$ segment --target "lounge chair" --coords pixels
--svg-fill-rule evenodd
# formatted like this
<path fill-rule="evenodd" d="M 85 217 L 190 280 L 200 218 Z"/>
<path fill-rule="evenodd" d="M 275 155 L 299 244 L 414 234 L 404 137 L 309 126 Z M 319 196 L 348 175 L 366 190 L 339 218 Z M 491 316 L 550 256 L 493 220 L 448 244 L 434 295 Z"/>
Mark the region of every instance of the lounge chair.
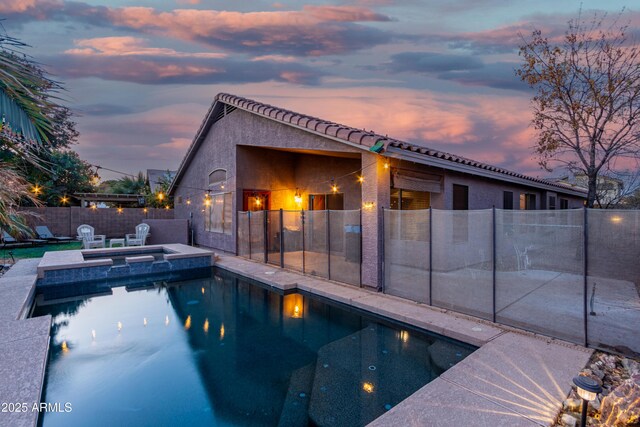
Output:
<path fill-rule="evenodd" d="M 46 240 L 38 239 L 23 239 L 19 240 L 10 235 L 9 233 L 3 230 L 2 233 L 2 237 L 3 247 L 11 246 L 14 247 L 29 245 L 35 245 L 33 246 L 42 245 L 48 242 Z"/>
<path fill-rule="evenodd" d="M 94 227 L 86 224 L 82 224 L 77 229 L 78 237 L 82 240 L 84 249 L 99 248 L 105 248 L 106 235 L 96 235 Z"/>
<path fill-rule="evenodd" d="M 149 233 L 150 227 L 147 223 L 142 223 L 135 226 L 136 234 L 126 234 L 125 238 L 127 246 L 144 246 L 146 242 L 146 239 Z"/>
<path fill-rule="evenodd" d="M 76 240 L 71 237 L 65 236 L 56 236 L 49 230 L 48 226 L 44 225 L 42 226 L 36 226 L 35 229 L 37 235 L 39 239 L 42 239 L 59 243 L 60 242 L 66 242 Z"/>

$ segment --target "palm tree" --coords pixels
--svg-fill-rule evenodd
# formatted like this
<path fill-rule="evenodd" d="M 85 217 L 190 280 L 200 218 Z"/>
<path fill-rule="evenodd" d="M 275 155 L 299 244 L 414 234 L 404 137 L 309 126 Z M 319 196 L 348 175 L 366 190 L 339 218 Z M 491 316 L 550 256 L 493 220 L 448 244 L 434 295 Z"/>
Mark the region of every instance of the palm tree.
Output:
<path fill-rule="evenodd" d="M 34 63 L 25 57 L 19 55 L 18 50 L 26 45 L 6 35 L 0 35 L 0 111 L 2 115 L 0 126 L 0 150 L 22 158 L 37 165 L 37 153 L 45 147 L 54 128 L 53 113 L 55 104 L 51 102 L 51 93 L 55 93 L 61 86 L 47 78 L 42 70 Z M 19 210 L 20 201 L 26 199 L 37 205 L 38 201 L 31 195 L 29 183 L 15 170 L 5 163 L 0 162 L 0 228 L 14 235 L 30 233 L 25 223 L 25 212 Z"/>
<path fill-rule="evenodd" d="M 24 56 L 20 57 L 19 50 L 26 45 L 19 41 L 6 35 L 0 35 L 0 110 L 2 114 L 2 122 L 0 126 L 0 142 L 4 148 L 16 154 L 29 160 L 34 160 L 33 154 L 38 151 L 48 140 L 54 128 L 52 113 L 56 106 L 51 100 L 53 93 L 60 89 L 60 85 L 45 76 L 44 72 L 33 62 Z"/>

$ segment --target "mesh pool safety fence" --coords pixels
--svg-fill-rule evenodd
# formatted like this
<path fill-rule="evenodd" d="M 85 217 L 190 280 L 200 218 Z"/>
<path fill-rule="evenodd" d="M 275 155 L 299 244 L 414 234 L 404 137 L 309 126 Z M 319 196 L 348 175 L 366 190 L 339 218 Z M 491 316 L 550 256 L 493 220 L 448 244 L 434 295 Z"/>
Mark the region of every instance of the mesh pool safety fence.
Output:
<path fill-rule="evenodd" d="M 273 210 L 269 211 L 238 212 L 238 255 L 258 261 L 266 261 L 271 264 L 301 272 L 357 286 L 361 286 L 361 217 L 360 210 L 329 211 L 330 210 L 308 211 Z"/>
<path fill-rule="evenodd" d="M 382 290 L 388 294 L 543 334 L 568 341 L 625 353 L 640 353 L 640 280 L 640 211 L 591 209 L 528 211 L 492 209 L 468 211 L 456 211 L 429 209 L 404 211 L 383 209 Z M 361 285 L 361 211 L 267 211 L 238 214 L 238 255 L 270 263 L 309 274 L 354 285 Z"/>

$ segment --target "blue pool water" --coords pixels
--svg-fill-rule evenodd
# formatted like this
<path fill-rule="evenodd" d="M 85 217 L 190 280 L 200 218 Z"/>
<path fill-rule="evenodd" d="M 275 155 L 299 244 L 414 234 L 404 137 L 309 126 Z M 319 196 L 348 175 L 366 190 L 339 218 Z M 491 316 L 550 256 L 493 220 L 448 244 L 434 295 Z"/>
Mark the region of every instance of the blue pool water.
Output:
<path fill-rule="evenodd" d="M 286 426 L 362 426 L 384 413 L 472 352 L 474 348 L 465 344 L 430 335 L 303 294 L 278 294 L 240 277 L 214 269 L 208 278 L 169 283 L 156 281 L 134 286 L 103 287 L 93 290 L 91 297 L 69 297 L 55 301 L 50 294 L 39 297 L 33 315 L 53 315 L 52 339 L 43 401 L 70 403 L 73 411 L 66 413 L 47 413 L 39 420 L 43 426 Z"/>

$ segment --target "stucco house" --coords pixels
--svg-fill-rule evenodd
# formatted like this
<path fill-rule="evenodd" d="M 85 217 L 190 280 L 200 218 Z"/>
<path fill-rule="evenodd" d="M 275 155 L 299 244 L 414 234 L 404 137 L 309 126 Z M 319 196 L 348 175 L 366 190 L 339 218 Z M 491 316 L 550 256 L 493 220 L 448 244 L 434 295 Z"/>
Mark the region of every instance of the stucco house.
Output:
<path fill-rule="evenodd" d="M 582 190 L 525 175 L 443 152 L 232 95 L 221 93 L 216 96 L 180 166 L 169 192 L 174 195 L 176 218 L 192 218 L 195 243 L 233 253 L 236 249 L 236 212 L 251 210 L 319 210 L 353 210 L 362 208 L 362 265 L 379 264 L 382 221 L 382 208 L 407 210 L 429 208 L 455 210 L 496 208 L 507 209 L 569 209 L 583 206 L 585 194 Z M 364 269 L 362 283 L 375 287 L 379 278 L 374 269 Z"/>

